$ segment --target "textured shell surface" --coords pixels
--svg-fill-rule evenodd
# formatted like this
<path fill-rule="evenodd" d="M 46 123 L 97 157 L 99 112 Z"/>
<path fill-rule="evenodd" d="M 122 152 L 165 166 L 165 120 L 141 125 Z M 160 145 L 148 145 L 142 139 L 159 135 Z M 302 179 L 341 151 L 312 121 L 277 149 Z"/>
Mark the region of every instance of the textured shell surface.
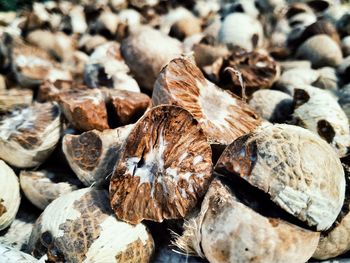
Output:
<path fill-rule="evenodd" d="M 215 168 L 218 173 L 229 172 L 228 178 L 238 175 L 257 188 L 269 194 L 272 201 L 294 216 L 319 230 L 326 230 L 330 228 L 337 217 L 343 205 L 345 193 L 345 179 L 343 167 L 335 151 L 323 140 L 313 133 L 303 128 L 291 125 L 279 124 L 263 127 L 250 135 L 242 136 L 225 149 Z"/>

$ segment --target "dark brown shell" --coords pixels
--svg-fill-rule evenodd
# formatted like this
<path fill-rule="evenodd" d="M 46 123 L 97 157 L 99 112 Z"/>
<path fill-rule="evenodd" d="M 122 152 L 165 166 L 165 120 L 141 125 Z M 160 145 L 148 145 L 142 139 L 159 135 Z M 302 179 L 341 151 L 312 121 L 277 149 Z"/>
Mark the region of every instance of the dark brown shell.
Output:
<path fill-rule="evenodd" d="M 159 106 L 150 110 L 136 123 L 127 140 L 124 153 L 116 167 L 110 183 L 110 198 L 112 207 L 119 219 L 135 224 L 145 219 L 161 222 L 165 219 L 183 218 L 191 211 L 205 192 L 208 186 L 212 173 L 211 149 L 201 128 L 189 112 L 179 107 L 171 106 Z"/>

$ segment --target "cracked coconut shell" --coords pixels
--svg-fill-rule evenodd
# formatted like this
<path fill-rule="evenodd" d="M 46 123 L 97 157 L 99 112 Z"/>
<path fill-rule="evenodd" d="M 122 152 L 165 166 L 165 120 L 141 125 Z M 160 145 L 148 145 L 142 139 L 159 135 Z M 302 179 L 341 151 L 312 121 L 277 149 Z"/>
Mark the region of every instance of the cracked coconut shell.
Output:
<path fill-rule="evenodd" d="M 119 219 L 128 222 L 136 224 L 145 219 L 160 222 L 166 219 L 184 218 L 194 208 L 207 189 L 212 174 L 212 153 L 203 131 L 189 112 L 180 107 L 165 105 L 152 108 L 136 123 L 126 141 L 125 149 L 119 161 L 116 165 L 110 184 L 110 194 L 111 206 Z"/>
<path fill-rule="evenodd" d="M 233 179 L 239 176 L 253 186 L 268 194 L 273 202 L 287 212 L 308 225 L 320 231 L 329 229 L 337 217 L 343 205 L 345 193 L 345 179 L 343 167 L 336 153 L 326 142 L 313 133 L 303 128 L 291 125 L 281 124 L 262 127 L 257 131 L 239 138 L 226 148 L 215 166 L 215 171 L 225 177 Z"/>
<path fill-rule="evenodd" d="M 84 188 L 62 196 L 52 202 L 44 211 L 37 221 L 33 229 L 29 242 L 29 250 L 37 259 L 46 254 L 49 262 L 138 262 L 145 263 L 149 262 L 153 252 L 154 247 L 153 238 L 143 224 L 139 224 L 134 226 L 117 220 L 110 209 L 107 191 L 93 188 Z"/>
<path fill-rule="evenodd" d="M 0 88 L 0 112 L 4 112 L 9 111 L 15 107 L 26 106 L 30 105 L 32 103 L 33 95 L 33 91 L 28 89 L 22 89 L 14 88 L 5 90 L 7 89 L 1 90 Z"/>
<path fill-rule="evenodd" d="M 44 162 L 54 149 L 59 140 L 61 127 L 60 126 L 60 110 L 57 104 L 47 103 L 36 103 L 31 106 L 15 110 L 0 118 L 0 158 L 12 165 L 16 167 L 23 168 L 35 167 Z"/>
<path fill-rule="evenodd" d="M 72 135 L 68 134 L 63 137 L 62 148 L 68 162 L 74 172 L 84 185 L 89 186 L 93 184 L 104 184 L 113 172 L 114 165 L 116 164 L 120 157 L 123 145 L 133 126 L 129 125 L 127 126 L 121 127 L 114 129 L 110 129 L 100 132 L 96 130 L 85 132 L 80 135 Z"/>
<path fill-rule="evenodd" d="M 214 84 L 206 79 L 198 67 L 185 58 L 179 58 L 171 61 L 161 72 L 155 83 L 152 99 L 153 105 L 168 104 L 178 105 L 189 111 L 200 124 L 210 143 L 227 145 L 233 141 L 238 137 L 253 130 L 259 125 L 261 121 L 257 114 L 248 105 L 228 91 L 222 90 Z"/>
<path fill-rule="evenodd" d="M 327 91 L 310 86 L 300 86 L 294 90 L 294 108 L 293 118 L 297 124 L 317 134 L 331 145 L 341 158 L 347 154 L 347 148 L 350 144 L 349 120 L 337 101 L 337 98 Z"/>
<path fill-rule="evenodd" d="M 14 220 L 18 210 L 20 202 L 21 197 L 20 196 L 20 192 L 18 180 L 17 176 L 14 172 L 4 161 L 0 160 L 0 182 L 1 180 L 0 189 L 0 230 L 2 230 L 9 226 Z"/>
<path fill-rule="evenodd" d="M 184 226 L 185 230 L 182 236 L 178 237 L 174 243 L 186 253 L 193 253 L 205 258 L 212 263 L 241 262 L 252 262 L 261 263 L 265 262 L 284 263 L 304 263 L 311 257 L 317 246 L 319 238 L 319 233 L 304 229 L 278 218 L 264 216 L 256 211 L 239 198 L 235 191 L 231 190 L 218 179 L 214 179 L 210 186 L 208 191 L 205 196 L 201 208 L 200 213 L 186 222 Z"/>

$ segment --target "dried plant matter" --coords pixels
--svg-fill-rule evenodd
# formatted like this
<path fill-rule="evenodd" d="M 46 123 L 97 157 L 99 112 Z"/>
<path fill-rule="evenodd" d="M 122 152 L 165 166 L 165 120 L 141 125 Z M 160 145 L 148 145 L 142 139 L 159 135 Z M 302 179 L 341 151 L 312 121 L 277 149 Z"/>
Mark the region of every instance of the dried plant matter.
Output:
<path fill-rule="evenodd" d="M 156 82 L 152 96 L 153 105 L 170 104 L 182 106 L 190 112 L 199 123 L 203 129 L 210 143 L 228 144 L 238 137 L 256 128 L 260 123 L 260 119 L 252 109 L 245 103 L 231 93 L 221 89 L 206 79 L 198 68 L 188 60 L 183 58 L 179 58 L 171 61 L 161 72 Z"/>
<path fill-rule="evenodd" d="M 191 116 L 189 112 L 179 107 L 171 106 L 158 106 L 148 111 L 135 125 L 127 139 L 124 152 L 119 162 L 116 166 L 110 185 L 110 193 L 111 205 L 119 219 L 135 224 L 145 219 L 161 222 L 165 219 L 183 218 L 192 210 L 206 191 L 212 173 L 211 149 L 202 130 L 195 119 Z"/>

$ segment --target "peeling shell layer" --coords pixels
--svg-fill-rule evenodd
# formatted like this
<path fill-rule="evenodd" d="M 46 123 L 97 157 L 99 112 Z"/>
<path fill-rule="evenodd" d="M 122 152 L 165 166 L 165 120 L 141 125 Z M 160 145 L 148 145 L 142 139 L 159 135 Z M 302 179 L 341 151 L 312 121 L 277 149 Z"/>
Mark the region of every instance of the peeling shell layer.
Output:
<path fill-rule="evenodd" d="M 297 124 L 317 134 L 329 143 L 341 158 L 347 153 L 347 148 L 350 144 L 350 139 L 349 122 L 346 115 L 338 103 L 336 97 L 327 91 L 322 90 L 311 86 L 300 86 L 295 90 L 294 97 L 294 103 L 295 107 L 293 117 Z"/>
<path fill-rule="evenodd" d="M 4 161 L 0 160 L 0 182 L 1 180 L 0 189 L 0 230 L 2 230 L 9 226 L 14 220 L 18 210 L 20 202 L 21 197 L 20 196 L 20 192 L 18 180 L 17 176 L 14 172 Z"/>
<path fill-rule="evenodd" d="M 62 195 L 73 191 L 77 189 L 79 184 L 78 179 L 75 180 L 64 174 L 60 174 L 52 172 L 45 170 L 39 171 L 21 171 L 20 176 L 20 185 L 22 190 L 31 203 L 40 209 L 44 210 L 48 204 L 57 198 Z"/>
<path fill-rule="evenodd" d="M 152 108 L 136 123 L 126 141 L 125 149 L 119 162 L 116 166 L 110 184 L 110 194 L 111 206 L 119 219 L 135 224 L 140 222 L 144 219 L 161 222 L 165 219 L 174 219 L 186 217 L 196 205 L 207 189 L 211 177 L 212 163 L 212 152 L 204 134 L 198 123 L 187 110 L 179 107 L 165 105 Z"/>
<path fill-rule="evenodd" d="M 144 225 L 140 224 L 133 226 L 117 220 L 111 213 L 108 198 L 108 192 L 104 190 L 98 190 L 94 188 L 84 188 L 62 196 L 52 202 L 44 211 L 37 221 L 32 232 L 29 243 L 29 249 L 35 257 L 39 258 L 46 254 L 49 261 L 58 262 L 142 262 L 149 262 L 153 252 L 154 246 L 153 239 Z"/>
<path fill-rule="evenodd" d="M 106 183 L 105 182 L 113 172 L 113 168 L 120 158 L 122 147 L 133 126 L 129 125 L 117 129 L 105 130 L 101 132 L 94 130 L 83 133 L 80 135 L 70 135 L 68 134 L 64 136 L 62 145 L 63 151 L 70 166 L 80 180 L 87 186 L 94 184 Z"/>
<path fill-rule="evenodd" d="M 60 110 L 58 105 L 50 103 L 36 103 L 31 106 L 16 110 L 9 114 L 3 116 L 0 120 L 0 158 L 14 166 L 22 168 L 34 167 L 43 163 L 54 149 L 59 139 L 60 133 Z"/>
<path fill-rule="evenodd" d="M 272 201 L 289 213 L 319 231 L 329 229 L 337 217 L 343 205 L 345 192 L 345 181 L 344 170 L 336 153 L 325 141 L 310 131 L 293 125 L 279 124 L 264 127 L 253 133 L 241 137 L 227 147 L 217 162 L 215 169 L 219 174 L 226 175 L 227 178 L 239 176 L 251 184 L 269 195 Z"/>
<path fill-rule="evenodd" d="M 319 239 L 319 233 L 303 229 L 280 219 L 266 217 L 256 212 L 242 202 L 235 194 L 222 184 L 219 180 L 215 179 L 211 184 L 202 204 L 200 213 L 196 217 L 189 220 L 185 225 L 185 230 L 182 236 L 173 242 L 180 248 L 187 252 L 194 252 L 202 257 L 206 257 L 210 263 L 239 262 L 273 262 L 280 263 L 287 262 L 294 263 L 298 262 L 302 263 L 307 261 L 315 250 Z"/>
<path fill-rule="evenodd" d="M 217 143 L 226 145 L 230 143 L 238 137 L 256 128 L 260 123 L 260 119 L 252 109 L 245 103 L 228 91 L 223 90 L 205 78 L 199 68 L 186 59 L 180 58 L 171 61 L 161 72 L 156 82 L 152 96 L 153 105 L 169 104 L 178 105 L 188 110 L 200 124 L 204 131 L 210 143 Z"/>

